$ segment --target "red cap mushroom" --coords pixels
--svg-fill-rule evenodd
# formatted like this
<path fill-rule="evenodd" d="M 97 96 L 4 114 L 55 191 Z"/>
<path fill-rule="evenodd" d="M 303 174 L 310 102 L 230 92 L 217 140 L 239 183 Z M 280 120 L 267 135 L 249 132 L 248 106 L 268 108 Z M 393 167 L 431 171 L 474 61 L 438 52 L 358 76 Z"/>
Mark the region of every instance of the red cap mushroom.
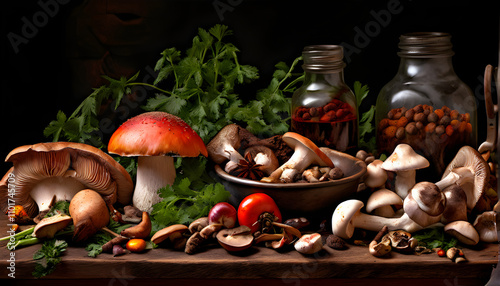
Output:
<path fill-rule="evenodd" d="M 147 112 L 129 119 L 116 130 L 110 139 L 107 150 L 111 153 L 123 156 L 138 156 L 138 162 L 136 184 L 133 197 L 133 205 L 143 211 L 151 211 L 153 205 L 161 200 L 156 191 L 174 182 L 176 174 L 173 157 L 195 157 L 200 155 L 207 156 L 207 149 L 202 139 L 190 126 L 179 117 L 163 112 Z"/>

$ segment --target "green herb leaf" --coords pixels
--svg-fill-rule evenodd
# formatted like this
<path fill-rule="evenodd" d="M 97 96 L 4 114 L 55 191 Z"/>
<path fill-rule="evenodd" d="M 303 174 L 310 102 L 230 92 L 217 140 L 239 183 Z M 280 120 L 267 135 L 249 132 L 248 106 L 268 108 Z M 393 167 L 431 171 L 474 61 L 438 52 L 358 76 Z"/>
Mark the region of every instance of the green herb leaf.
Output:
<path fill-rule="evenodd" d="M 67 242 L 63 240 L 51 239 L 45 241 L 42 245 L 41 249 L 34 253 L 33 259 L 37 261 L 34 272 L 32 274 L 35 278 L 40 278 L 50 274 L 55 270 L 57 265 L 61 262 L 61 256 L 68 246 Z"/>

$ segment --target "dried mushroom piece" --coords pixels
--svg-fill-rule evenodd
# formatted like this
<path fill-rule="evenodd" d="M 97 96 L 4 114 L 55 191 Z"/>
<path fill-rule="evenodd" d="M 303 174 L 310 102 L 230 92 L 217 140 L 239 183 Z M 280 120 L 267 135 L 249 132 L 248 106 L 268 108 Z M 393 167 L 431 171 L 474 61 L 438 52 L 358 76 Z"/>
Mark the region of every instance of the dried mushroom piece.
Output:
<path fill-rule="evenodd" d="M 133 182 L 126 170 L 110 156 L 99 149 L 86 144 L 67 142 L 52 142 L 21 146 L 11 151 L 7 156 L 6 161 L 13 163 L 13 167 L 4 177 L 0 183 L 0 192 L 4 198 L 0 204 L 2 209 L 7 210 L 8 183 L 6 177 L 11 176 L 15 177 L 16 202 L 24 207 L 30 217 L 35 217 L 39 211 L 47 210 L 54 197 L 58 200 L 70 200 L 78 191 L 88 188 L 92 188 L 104 197 L 107 203 L 111 205 L 115 203 L 129 204 L 133 190 Z"/>

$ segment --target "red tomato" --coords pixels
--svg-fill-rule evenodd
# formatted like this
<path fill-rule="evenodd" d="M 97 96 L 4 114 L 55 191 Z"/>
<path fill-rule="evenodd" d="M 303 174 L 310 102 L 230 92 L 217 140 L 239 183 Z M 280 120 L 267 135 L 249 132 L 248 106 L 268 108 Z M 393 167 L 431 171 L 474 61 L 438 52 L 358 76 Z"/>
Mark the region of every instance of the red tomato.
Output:
<path fill-rule="evenodd" d="M 266 212 L 272 214 L 278 218 L 277 222 L 282 222 L 282 217 L 280 211 L 274 200 L 266 194 L 262 193 L 254 193 L 244 198 L 239 205 L 237 214 L 238 216 L 238 221 L 240 225 L 244 225 L 249 227 L 253 233 L 260 229 L 261 227 L 260 223 L 256 223 L 259 219 L 260 215 Z"/>

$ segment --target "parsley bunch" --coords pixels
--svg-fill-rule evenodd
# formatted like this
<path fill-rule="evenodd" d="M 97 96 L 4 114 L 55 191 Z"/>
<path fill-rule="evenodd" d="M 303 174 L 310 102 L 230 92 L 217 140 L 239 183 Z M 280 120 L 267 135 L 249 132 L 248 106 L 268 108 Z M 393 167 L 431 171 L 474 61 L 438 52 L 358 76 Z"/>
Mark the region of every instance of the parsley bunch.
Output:
<path fill-rule="evenodd" d="M 34 253 L 33 259 L 37 261 L 34 272 L 32 274 L 34 277 L 39 278 L 48 275 L 54 271 L 57 264 L 61 262 L 61 256 L 68 246 L 68 244 L 65 240 L 51 239 L 45 241 L 42 246 L 41 249 Z"/>
<path fill-rule="evenodd" d="M 164 187 L 159 190 L 159 195 L 162 199 L 162 201 L 154 205 L 151 214 L 153 228 L 153 232 L 173 224 L 189 224 L 193 221 L 203 216 L 207 216 L 211 208 L 219 202 L 225 201 L 229 198 L 230 194 L 220 183 L 216 183 L 214 179 L 207 174 L 206 169 L 206 160 L 202 158 L 182 158 L 183 172 L 177 175 L 173 185 Z"/>

